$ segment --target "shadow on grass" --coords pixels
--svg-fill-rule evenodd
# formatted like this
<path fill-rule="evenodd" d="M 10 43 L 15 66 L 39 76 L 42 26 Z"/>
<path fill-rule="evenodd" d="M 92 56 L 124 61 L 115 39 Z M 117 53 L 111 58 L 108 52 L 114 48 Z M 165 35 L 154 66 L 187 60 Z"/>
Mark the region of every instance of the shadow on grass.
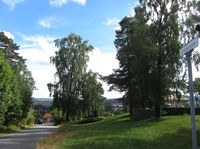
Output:
<path fill-rule="evenodd" d="M 133 121 L 129 120 L 128 114 L 123 114 L 125 115 L 120 115 L 115 117 L 109 118 L 104 121 L 99 122 L 87 125 L 77 125 L 73 126 L 73 130 L 74 134 L 72 138 L 65 142 L 65 141 L 60 144 L 60 148 L 79 149 L 191 149 L 191 132 L 190 125 L 189 116 L 183 116 L 175 117 L 177 116 L 169 117 L 163 117 L 159 120 L 151 120 Z M 200 132 L 198 132 L 199 137 L 200 136 Z"/>
<path fill-rule="evenodd" d="M 121 133 L 129 131 L 130 129 L 145 128 L 151 127 L 159 122 L 165 121 L 164 117 L 159 120 L 150 120 L 152 119 L 147 120 L 135 121 L 131 121 L 128 114 L 124 114 L 116 117 L 113 117 L 104 121 L 96 122 L 97 123 L 85 124 L 77 125 L 73 126 L 80 132 L 76 137 L 78 138 L 85 137 L 85 135 L 90 136 L 102 134 L 106 135 L 114 132 L 117 133 Z M 88 132 L 88 129 L 93 131 Z M 81 135 L 82 134 L 84 135 Z"/>
<path fill-rule="evenodd" d="M 63 143 L 63 148 L 78 149 L 191 149 L 191 130 L 187 129 L 181 129 L 176 132 L 177 133 L 169 134 L 164 134 L 154 139 L 147 139 L 143 140 L 136 137 L 115 136 L 115 137 L 108 136 L 94 137 L 93 139 L 85 140 L 81 142 L 76 142 L 76 141 L 70 145 L 64 145 Z M 200 134 L 200 132 L 197 133 Z"/>

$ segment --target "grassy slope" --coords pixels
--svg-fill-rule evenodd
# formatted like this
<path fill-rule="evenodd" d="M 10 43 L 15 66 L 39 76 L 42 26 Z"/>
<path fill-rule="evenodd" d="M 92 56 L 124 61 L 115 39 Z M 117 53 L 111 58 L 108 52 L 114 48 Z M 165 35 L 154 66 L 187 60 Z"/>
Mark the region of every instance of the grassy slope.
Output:
<path fill-rule="evenodd" d="M 3 136 L 8 134 L 11 133 L 19 132 L 21 129 L 19 126 L 13 125 L 9 125 L 11 126 L 6 127 L 4 131 L 2 133 L 0 130 L 0 136 Z"/>
<path fill-rule="evenodd" d="M 130 121 L 127 114 L 125 114 L 115 117 L 109 118 L 101 122 L 90 124 L 75 125 L 70 128 L 69 133 L 72 133 L 72 136 L 68 137 L 62 141 L 56 144 L 58 149 L 170 149 L 191 149 L 191 134 L 190 117 L 185 115 L 184 116 L 180 116 L 162 117 L 160 121 L 147 120 L 135 122 Z M 198 115 L 197 120 L 197 125 L 200 121 L 200 118 Z"/>

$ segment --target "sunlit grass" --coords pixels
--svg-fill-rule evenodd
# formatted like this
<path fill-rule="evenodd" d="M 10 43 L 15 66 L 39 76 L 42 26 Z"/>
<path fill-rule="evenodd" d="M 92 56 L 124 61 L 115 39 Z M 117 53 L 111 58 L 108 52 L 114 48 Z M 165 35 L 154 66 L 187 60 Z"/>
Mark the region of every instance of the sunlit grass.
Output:
<path fill-rule="evenodd" d="M 63 126 L 61 131 L 57 134 L 55 134 L 59 137 L 52 136 L 42 145 L 50 144 L 55 148 L 37 148 L 40 149 L 101 149 L 170 149 L 191 149 L 191 131 L 190 116 L 186 115 L 180 116 L 171 116 L 161 117 L 161 119 L 156 121 L 154 120 L 145 120 L 136 122 L 130 121 L 127 114 L 123 114 L 121 115 L 112 117 L 96 123 L 86 124 L 77 124 L 72 126 L 68 125 Z M 200 120 L 200 116 L 196 116 L 198 131 L 200 128 L 199 124 Z M 200 134 L 199 130 L 197 134 Z"/>
<path fill-rule="evenodd" d="M 18 132 L 22 130 L 21 126 L 15 125 L 10 125 L 8 126 L 2 127 L 0 130 L 0 136 L 2 136 L 6 135 L 10 133 Z"/>
<path fill-rule="evenodd" d="M 7 134 L 8 133 L 1 133 L 0 131 L 0 136 L 3 136 Z"/>
<path fill-rule="evenodd" d="M 23 130 L 28 128 L 32 128 L 34 126 L 32 125 L 20 125 L 22 124 L 18 125 L 10 124 L 12 125 L 2 127 L 0 130 L 0 136 L 4 136 L 8 134 L 13 133 L 19 132 Z"/>

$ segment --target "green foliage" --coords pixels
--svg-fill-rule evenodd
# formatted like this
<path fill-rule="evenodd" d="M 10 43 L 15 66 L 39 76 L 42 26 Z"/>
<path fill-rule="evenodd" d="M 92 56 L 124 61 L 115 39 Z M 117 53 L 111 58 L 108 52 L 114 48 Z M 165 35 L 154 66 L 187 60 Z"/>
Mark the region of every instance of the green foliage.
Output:
<path fill-rule="evenodd" d="M 193 81 L 194 88 L 194 92 L 197 92 L 200 96 L 200 78 L 195 78 L 194 83 Z"/>
<path fill-rule="evenodd" d="M 132 114 L 132 108 L 154 108 L 154 117 L 159 119 L 160 109 L 164 102 L 164 100 L 170 93 L 170 89 L 173 83 L 177 73 L 177 68 L 180 68 L 179 55 L 179 29 L 177 17 L 178 17 L 178 1 L 163 1 L 157 0 L 153 1 L 145 0 L 140 3 L 142 4 L 135 8 L 135 17 L 126 17 L 122 19 L 120 23 L 121 29 L 116 31 L 115 45 L 117 49 L 117 58 L 119 61 L 120 65 L 119 69 L 115 70 L 113 74 L 103 78 L 108 84 L 112 84 L 111 89 L 115 89 L 125 92 L 125 101 L 129 106 L 130 114 Z"/>
<path fill-rule="evenodd" d="M 29 110 L 32 106 L 33 101 L 32 100 L 32 95 L 33 91 L 35 88 L 35 82 L 32 77 L 31 73 L 27 68 L 25 64 L 23 64 L 23 70 L 19 71 L 21 72 L 19 76 L 18 77 L 18 81 L 20 85 L 20 93 L 22 100 L 23 104 L 22 109 L 23 113 L 22 114 L 22 118 L 26 118 L 28 115 Z"/>
<path fill-rule="evenodd" d="M 91 123 L 98 122 L 104 119 L 101 117 L 94 117 L 92 118 L 85 118 L 80 120 L 74 123 L 79 124 L 84 124 Z"/>
<path fill-rule="evenodd" d="M 59 125 L 62 124 L 63 120 L 62 116 L 62 112 L 57 110 L 58 109 L 54 109 L 53 112 L 53 121 L 55 125 Z"/>
<path fill-rule="evenodd" d="M 60 39 L 55 40 L 55 44 L 59 49 L 60 50 L 55 52 L 55 57 L 51 57 L 51 61 L 55 66 L 57 70 L 56 75 L 57 76 L 59 80 L 58 85 L 56 89 L 56 94 L 59 93 L 60 98 L 55 98 L 61 100 L 62 105 L 61 103 L 62 108 L 63 116 L 66 115 L 63 118 L 67 120 L 72 119 L 76 119 L 81 114 L 79 108 L 79 101 L 81 94 L 81 81 L 82 77 L 86 71 L 86 62 L 88 61 L 88 57 L 87 53 L 92 50 L 92 46 L 88 45 L 87 46 L 87 41 L 82 41 L 81 37 L 74 34 L 70 34 L 68 37 Z"/>
<path fill-rule="evenodd" d="M 125 91 L 125 101 L 129 104 L 130 114 L 133 108 L 141 107 L 145 108 L 150 99 L 148 96 L 150 89 L 149 91 L 151 76 L 150 78 L 149 72 L 151 72 L 151 68 L 154 63 L 154 57 L 155 53 L 152 36 L 150 30 L 150 25 L 146 24 L 148 20 L 145 17 L 145 11 L 142 7 L 138 7 L 134 9 L 136 13 L 135 17 L 126 17 L 122 19 L 120 23 L 121 29 L 116 31 L 116 36 L 115 45 L 117 49 L 117 58 L 120 64 L 120 68 L 114 71 L 114 73 L 109 76 L 104 78 L 108 83 L 108 84 L 112 84 L 111 89 L 116 89 L 120 91 Z"/>
<path fill-rule="evenodd" d="M 13 124 L 9 125 L 6 129 L 7 132 L 17 132 L 21 130 L 19 126 L 15 125 L 11 125 Z"/>
<path fill-rule="evenodd" d="M 183 1 L 179 0 L 179 25 L 180 41 L 182 45 L 182 47 L 185 45 L 196 36 L 197 36 L 198 32 L 196 30 L 196 25 L 200 23 L 199 14 L 200 2 L 196 0 L 187 1 Z M 188 92 L 188 87 L 185 82 L 187 79 L 186 73 L 187 71 L 186 57 L 185 55 L 181 57 L 181 59 L 180 63 L 182 63 L 182 67 L 181 66 L 178 70 L 176 81 L 175 79 L 176 91 L 181 89 L 184 93 Z M 200 54 L 198 50 L 194 50 L 192 53 L 192 57 L 191 59 L 198 71 L 198 66 L 200 62 Z M 185 69 L 182 68 L 184 68 L 185 66 Z"/>
<path fill-rule="evenodd" d="M 22 122 L 23 125 L 33 125 L 36 119 L 34 115 L 34 110 L 31 108 L 28 113 L 26 118 L 23 119 Z"/>
<path fill-rule="evenodd" d="M 18 81 L 20 85 L 20 93 L 22 100 L 23 104 L 22 109 L 23 113 L 22 114 L 22 118 L 26 118 L 28 115 L 28 113 L 30 109 L 32 106 L 33 101 L 32 100 L 32 95 L 33 91 L 35 88 L 35 82 L 30 71 L 27 68 L 26 64 L 22 62 L 20 64 L 20 71 L 18 72 L 16 72 L 16 74 L 18 77 Z"/>
<path fill-rule="evenodd" d="M 23 107 L 22 105 L 21 109 L 22 107 L 22 115 L 21 119 L 26 118 L 27 115 L 32 104 L 32 93 L 35 88 L 35 83 L 31 73 L 27 68 L 27 66 L 24 59 L 18 54 L 17 50 L 19 50 L 19 46 L 14 43 L 13 40 L 5 36 L 3 32 L 0 32 L 0 43 L 2 43 L 6 45 L 3 50 L 3 54 L 5 57 L 17 80 L 17 83 L 21 85 L 19 87 L 20 93 L 20 97 L 22 100 Z M 19 95 L 17 94 L 16 94 L 17 96 Z"/>
<path fill-rule="evenodd" d="M 13 40 L 5 36 L 3 32 L 0 32 L 0 43 L 4 45 L 3 50 L 1 48 L 0 55 L 0 81 L 1 79 L 0 86 L 0 126 L 4 125 L 8 126 L 12 124 L 17 125 L 19 124 L 22 119 L 23 119 L 28 123 L 33 119 L 29 110 L 32 104 L 32 97 L 31 99 L 33 88 L 34 90 L 34 81 L 31 75 L 31 73 L 27 68 L 25 61 L 19 54 L 16 50 L 19 50 L 19 46 L 13 42 Z M 27 116 L 26 120 L 25 119 Z"/>
<path fill-rule="evenodd" d="M 18 122 L 19 118 L 21 117 L 22 113 L 21 109 L 22 103 L 20 96 L 20 93 L 18 83 L 15 76 L 12 71 L 8 65 L 6 60 L 1 50 L 0 53 L 0 81 L 1 79 L 0 86 L 0 116 L 1 122 L 0 120 L 0 125 L 5 125 L 3 124 L 9 125 L 7 124 Z"/>
<path fill-rule="evenodd" d="M 93 72 L 86 73 L 87 63 L 89 59 L 88 52 L 94 48 L 86 42 L 88 41 L 83 41 L 80 36 L 74 34 L 70 34 L 69 36 L 64 38 L 55 40 L 55 43 L 59 50 L 55 52 L 55 56 L 51 57 L 51 61 L 55 66 L 57 71 L 55 75 L 58 77 L 58 82 L 54 84 L 50 83 L 47 85 L 51 96 L 52 94 L 54 99 L 53 104 L 57 109 L 62 111 L 62 119 L 67 121 L 71 120 L 75 120 L 80 118 L 83 116 L 97 116 L 100 110 L 100 107 L 102 102 L 102 98 L 103 90 L 100 83 L 95 80 L 97 79 L 96 74 L 92 73 Z"/>
<path fill-rule="evenodd" d="M 82 83 L 82 98 L 83 98 L 80 102 L 80 104 L 82 108 L 83 116 L 86 117 L 97 117 L 99 114 L 100 113 L 103 101 L 103 99 L 102 95 L 104 92 L 104 91 L 101 84 L 97 80 L 97 75 L 95 74 L 90 71 L 84 75 Z"/>
<path fill-rule="evenodd" d="M 182 115 L 186 114 L 190 115 L 190 111 L 191 113 L 190 109 L 191 110 L 189 106 L 188 107 L 182 108 L 163 108 L 162 111 L 163 112 L 162 115 L 168 115 L 166 116 L 175 115 Z M 200 108 L 195 108 L 195 113 L 196 115 L 200 115 Z"/>
<path fill-rule="evenodd" d="M 180 47 L 179 38 L 179 29 L 177 17 L 178 17 L 178 8 L 179 4 L 177 0 L 171 1 L 170 5 L 167 1 L 158 2 L 160 1 L 152 1 L 146 0 L 143 4 L 143 6 L 147 6 L 146 12 L 150 14 L 149 18 L 152 20 L 151 26 L 151 30 L 152 38 L 154 42 L 154 46 L 153 48 L 156 52 L 154 56 L 154 64 L 152 67 L 152 74 L 151 72 L 152 78 L 152 97 L 153 97 L 155 118 L 159 118 L 160 112 L 160 107 L 163 103 L 164 100 L 169 93 L 170 91 L 171 84 L 172 84 L 177 72 L 177 67 L 179 67 L 179 58 L 180 60 L 179 51 Z M 145 3 L 147 1 L 148 5 Z"/>

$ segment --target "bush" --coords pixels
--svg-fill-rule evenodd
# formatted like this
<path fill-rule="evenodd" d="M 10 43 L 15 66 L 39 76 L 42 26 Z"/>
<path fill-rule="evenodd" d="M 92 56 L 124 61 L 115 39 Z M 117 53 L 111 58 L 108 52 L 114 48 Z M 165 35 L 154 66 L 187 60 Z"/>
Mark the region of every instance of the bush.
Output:
<path fill-rule="evenodd" d="M 107 117 L 114 116 L 114 114 L 109 112 L 103 112 L 101 116 Z"/>
<path fill-rule="evenodd" d="M 20 131 L 21 130 L 19 126 L 15 125 L 9 125 L 7 128 L 8 131 Z"/>
<path fill-rule="evenodd" d="M 165 116 L 170 115 L 179 115 L 190 114 L 190 108 L 163 108 L 162 111 L 162 115 L 164 116 L 167 115 Z M 195 111 L 197 115 L 200 115 L 200 108 L 196 108 Z"/>
<path fill-rule="evenodd" d="M 30 125 L 34 124 L 35 120 L 34 111 L 33 109 L 30 109 L 26 118 L 22 120 L 22 124 L 25 125 Z"/>
<path fill-rule="evenodd" d="M 119 111 L 114 111 L 114 115 L 118 115 L 123 113 L 125 112 L 121 111 L 117 110 Z"/>
<path fill-rule="evenodd" d="M 6 126 L 0 125 L 0 132 L 5 132 L 7 127 Z"/>
<path fill-rule="evenodd" d="M 92 118 L 85 118 L 75 123 L 79 124 L 83 124 L 97 122 L 103 120 L 103 118 L 101 117 L 96 117 Z"/>
<path fill-rule="evenodd" d="M 61 111 L 57 111 L 55 108 L 53 111 L 53 120 L 55 125 L 57 125 L 62 124 L 63 120 L 62 116 L 62 112 Z"/>

